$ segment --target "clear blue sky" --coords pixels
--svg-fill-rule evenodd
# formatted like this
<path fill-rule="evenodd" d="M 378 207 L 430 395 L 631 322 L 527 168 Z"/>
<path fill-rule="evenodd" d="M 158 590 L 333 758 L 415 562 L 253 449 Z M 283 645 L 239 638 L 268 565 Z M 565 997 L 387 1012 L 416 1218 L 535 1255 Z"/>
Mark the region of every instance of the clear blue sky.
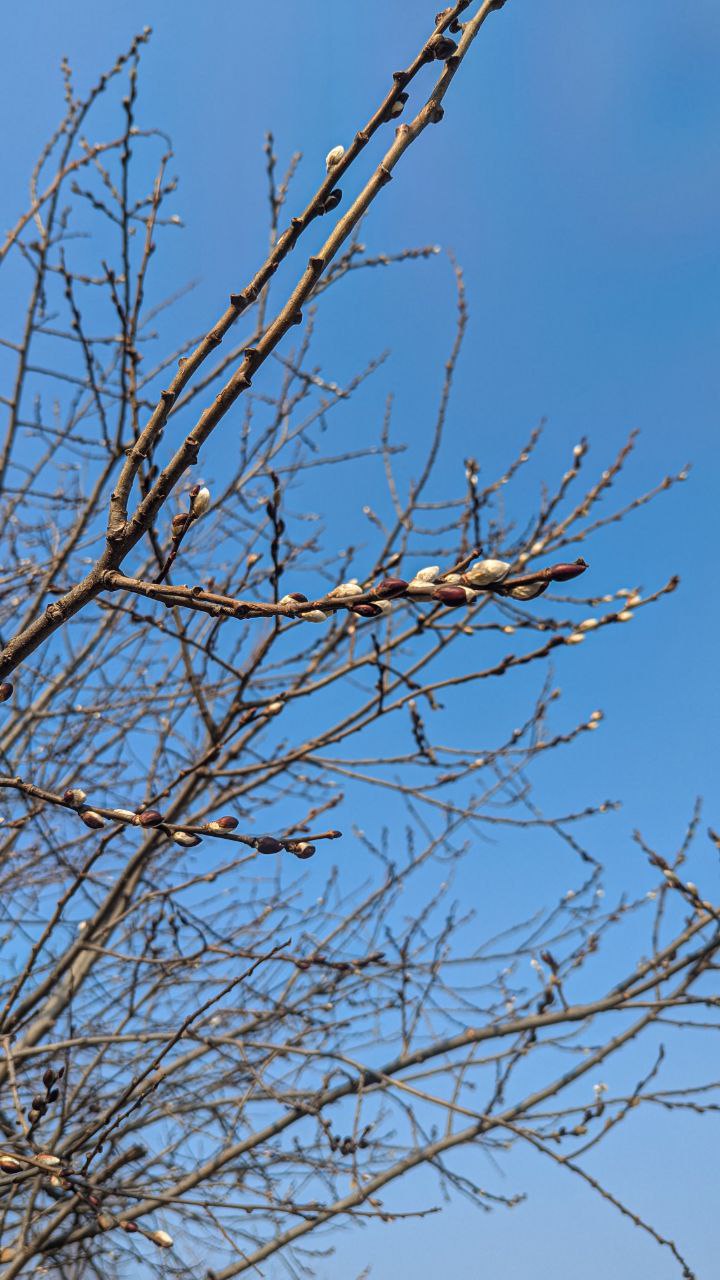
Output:
<path fill-rule="evenodd" d="M 364 239 L 375 251 L 434 241 L 452 250 L 465 270 L 472 319 L 449 424 L 447 479 L 469 451 L 494 478 L 542 415 L 549 423 L 534 483 L 558 476 L 579 436 L 589 435 L 596 463 L 608 463 L 631 428 L 642 432 L 634 460 L 615 495 L 618 502 L 691 461 L 692 477 L 663 500 L 587 547 L 593 590 L 659 585 L 675 571 L 682 575 L 681 591 L 623 628 L 566 654 L 561 673 L 568 717 L 602 707 L 607 720 L 571 760 L 584 801 L 622 797 L 624 809 L 601 829 L 598 848 L 609 865 L 609 884 L 641 891 L 649 876 L 628 836 L 636 825 L 666 853 L 678 839 L 697 794 L 705 795 L 707 820 L 719 826 L 717 631 L 718 392 L 720 381 L 720 7 L 715 0 L 511 1 L 488 23 L 446 102 L 446 119 L 414 148 L 365 224 Z M 314 190 L 326 150 L 351 136 L 376 103 L 391 70 L 404 64 L 427 30 L 435 8 L 418 0 L 311 1 L 260 7 L 231 0 L 60 4 L 6 5 L 0 59 L 3 126 L 0 226 L 8 226 L 25 205 L 25 180 L 40 146 L 61 113 L 60 55 L 67 51 L 84 86 L 146 22 L 156 30 L 141 75 L 141 117 L 172 134 L 181 181 L 175 204 L 187 227 L 157 268 L 159 294 L 198 278 L 183 318 L 198 333 L 258 261 L 266 243 L 262 139 L 271 127 L 281 160 L 298 148 L 304 153 L 297 200 Z M 372 1280 L 458 1275 L 506 1280 L 549 1275 L 555 1280 L 676 1276 L 675 1265 L 585 1189 L 527 1156 L 513 1156 L 506 1187 L 532 1192 L 526 1208 L 480 1217 L 459 1202 L 441 1219 L 348 1235 L 326 1275 L 354 1277 L 372 1262 Z M 409 439 L 428 427 L 428 400 L 437 393 L 454 309 L 451 272 L 443 257 L 357 285 L 341 331 L 323 335 L 325 367 L 338 381 L 388 345 L 393 357 L 356 409 L 352 429 L 374 435 L 385 394 L 395 388 L 397 434 Z M 594 1169 L 685 1245 L 703 1280 L 718 1271 L 716 1122 L 654 1118 L 638 1118 L 597 1159 Z M 437 1201 L 420 1179 L 398 1194 L 397 1205 Z M 717 867 L 705 851 L 696 876 L 717 899 Z M 549 766 L 543 796 L 550 809 L 567 783 Z M 512 870 L 537 892 L 530 848 Z M 347 541 L 360 526 L 363 495 L 345 512 Z M 707 1077 L 713 1065 L 700 1057 L 691 1074 Z"/>

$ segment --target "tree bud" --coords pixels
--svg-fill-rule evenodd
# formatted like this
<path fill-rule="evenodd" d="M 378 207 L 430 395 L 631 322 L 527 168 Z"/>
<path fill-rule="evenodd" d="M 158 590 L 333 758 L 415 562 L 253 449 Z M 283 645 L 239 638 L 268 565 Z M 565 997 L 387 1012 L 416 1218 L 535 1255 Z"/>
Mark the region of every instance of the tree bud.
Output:
<path fill-rule="evenodd" d="M 209 508 L 211 495 L 209 489 L 205 486 L 194 486 L 191 492 L 191 513 L 193 517 L 198 518 L 204 514 Z"/>
<path fill-rule="evenodd" d="M 397 97 L 391 106 L 388 112 L 388 119 L 393 119 L 398 117 L 401 115 L 409 96 L 407 92 L 402 92 Z"/>
<path fill-rule="evenodd" d="M 441 586 L 435 588 L 433 592 L 433 598 L 439 601 L 449 607 L 457 607 L 467 603 L 466 593 L 464 588 L 456 586 Z"/>
<path fill-rule="evenodd" d="M 353 613 L 363 617 L 372 618 L 380 616 L 383 611 L 379 606 L 371 603 L 361 603 L 350 607 Z"/>
<path fill-rule="evenodd" d="M 158 826 L 164 821 L 163 816 L 158 810 L 148 809 L 140 813 L 137 818 L 139 825 L 150 828 Z"/>
<path fill-rule="evenodd" d="M 0 683 L 0 702 L 4 702 L 10 699 L 13 693 L 14 685 L 10 682 Z"/>
<path fill-rule="evenodd" d="M 238 825 L 238 821 L 234 816 L 228 815 L 215 820 L 208 825 L 212 830 L 231 831 L 236 829 Z"/>
<path fill-rule="evenodd" d="M 509 585 L 502 589 L 502 595 L 515 599 L 526 601 L 536 598 L 546 590 L 549 584 L 549 580 L 547 580 L 530 583 L 522 583 L 515 586 Z"/>
<path fill-rule="evenodd" d="M 325 215 L 338 207 L 342 199 L 342 190 L 339 188 L 334 188 L 329 194 L 322 206 L 320 212 Z"/>
<path fill-rule="evenodd" d="M 87 809 L 79 815 L 86 826 L 92 829 L 102 829 L 105 825 L 105 821 L 102 816 L 92 809 Z"/>
<path fill-rule="evenodd" d="M 316 846 L 311 843 L 303 841 L 294 846 L 292 851 L 296 857 L 302 860 L 306 860 L 312 857 L 316 851 Z"/>
<path fill-rule="evenodd" d="M 35 1158 L 39 1163 L 49 1167 L 56 1167 L 60 1165 L 61 1161 L 59 1157 L 50 1153 L 39 1153 Z"/>
<path fill-rule="evenodd" d="M 138 1231 L 136 1223 L 130 1220 L 124 1220 L 119 1222 L 120 1228 L 129 1233 L 134 1233 Z"/>
<path fill-rule="evenodd" d="M 353 580 L 339 585 L 328 593 L 329 598 L 349 598 L 363 594 L 363 590 L 356 580 Z"/>
<path fill-rule="evenodd" d="M 284 595 L 279 601 L 279 604 L 307 603 L 308 597 L 299 592 L 295 592 Z"/>
<path fill-rule="evenodd" d="M 63 794 L 63 801 L 68 804 L 73 805 L 81 805 L 86 799 L 88 794 L 79 788 L 69 788 Z"/>
<path fill-rule="evenodd" d="M 440 571 L 439 566 L 427 566 L 417 572 L 407 585 L 407 595 L 411 596 L 418 595 L 427 599 L 433 596 L 432 585 Z"/>
<path fill-rule="evenodd" d="M 55 1071 L 49 1067 L 44 1071 L 42 1079 L 44 1086 L 49 1090 L 55 1082 L 57 1078 Z"/>
<path fill-rule="evenodd" d="M 326 171 L 328 172 L 338 164 L 342 159 L 345 153 L 345 148 L 341 145 L 337 145 L 328 152 L 325 162 L 326 166 Z"/>
<path fill-rule="evenodd" d="M 258 852 L 262 854 L 274 854 L 282 851 L 283 846 L 276 838 L 266 835 L 256 839 L 255 846 Z"/>
<path fill-rule="evenodd" d="M 186 529 L 190 521 L 190 516 L 186 513 L 177 513 L 172 519 L 171 525 L 172 529 L 172 533 L 174 537 L 180 536 Z"/>
<path fill-rule="evenodd" d="M 0 1153 L 0 1170 L 6 1173 L 14 1173 L 18 1171 L 23 1167 L 20 1161 L 8 1153 Z"/>
<path fill-rule="evenodd" d="M 156 1230 L 158 1231 L 148 1233 L 148 1238 L 153 1240 L 157 1244 L 165 1248 L 170 1248 L 173 1244 L 173 1239 L 168 1233 L 162 1230 Z"/>
<path fill-rule="evenodd" d="M 502 581 L 510 571 L 511 566 L 508 562 L 492 559 L 476 560 L 466 572 L 465 577 L 473 587 L 484 587 Z"/>
<path fill-rule="evenodd" d="M 184 847 L 190 848 L 198 845 L 202 842 L 197 834 L 181 831 L 176 831 L 172 833 L 172 838 L 174 842 Z"/>
<path fill-rule="evenodd" d="M 138 822 L 138 815 L 133 811 L 121 808 L 119 809 L 114 809 L 113 813 L 113 817 L 123 819 L 134 822 Z"/>
<path fill-rule="evenodd" d="M 299 615 L 302 621 L 317 623 L 323 623 L 327 621 L 331 614 L 320 609 L 313 609 Z"/>
<path fill-rule="evenodd" d="M 432 52 L 434 57 L 438 60 L 446 60 L 452 56 L 457 51 L 457 47 L 454 41 L 444 36 L 438 36 L 432 43 Z"/>
<path fill-rule="evenodd" d="M 377 597 L 388 599 L 404 595 L 408 587 L 408 583 L 402 579 L 396 578 L 384 578 L 374 589 L 374 593 Z"/>
<path fill-rule="evenodd" d="M 564 581 L 572 579 L 585 572 L 588 566 L 584 559 L 580 558 L 572 563 L 562 563 L 552 566 L 549 571 L 549 576 L 552 581 Z"/>

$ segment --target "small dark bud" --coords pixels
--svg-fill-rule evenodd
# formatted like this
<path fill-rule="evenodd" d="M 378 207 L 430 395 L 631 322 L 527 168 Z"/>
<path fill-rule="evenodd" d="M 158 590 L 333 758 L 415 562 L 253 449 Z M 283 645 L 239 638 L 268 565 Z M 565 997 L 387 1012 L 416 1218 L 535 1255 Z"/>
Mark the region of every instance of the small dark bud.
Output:
<path fill-rule="evenodd" d="M 342 190 L 339 188 L 334 188 L 329 194 L 321 208 L 321 213 L 324 214 L 328 213 L 338 207 L 342 199 Z"/>
<path fill-rule="evenodd" d="M 32 1101 L 32 1108 L 42 1114 L 46 1107 L 46 1101 L 43 1095 L 36 1095 Z"/>
<path fill-rule="evenodd" d="M 549 570 L 549 576 L 552 581 L 565 581 L 570 580 L 582 574 L 588 567 L 587 563 L 580 557 L 579 559 L 572 563 L 563 563 L 552 566 Z"/>
<path fill-rule="evenodd" d="M 314 856 L 316 850 L 316 846 L 308 842 L 299 842 L 293 849 L 292 851 L 296 857 L 302 860 L 306 860 Z"/>
<path fill-rule="evenodd" d="M 10 699 L 13 693 L 14 687 L 11 682 L 4 682 L 0 684 L 0 702 L 4 702 Z"/>
<path fill-rule="evenodd" d="M 155 827 L 159 825 L 163 822 L 163 815 L 157 810 L 150 809 L 142 812 L 138 815 L 138 824 L 144 827 Z"/>
<path fill-rule="evenodd" d="M 120 1228 L 129 1233 L 134 1233 L 138 1231 L 138 1228 L 135 1222 L 129 1220 L 125 1220 L 120 1222 Z"/>
<path fill-rule="evenodd" d="M 382 614 L 382 610 L 376 605 L 369 603 L 361 603 L 351 607 L 351 611 L 356 614 L 363 617 L 372 618 L 378 617 Z"/>
<path fill-rule="evenodd" d="M 56 1074 L 53 1069 L 48 1067 L 43 1074 L 42 1080 L 44 1085 L 49 1090 L 55 1082 L 56 1078 Z"/>
<path fill-rule="evenodd" d="M 50 1088 L 47 1094 L 47 1097 L 50 1102 L 56 1102 L 59 1096 L 59 1092 L 57 1088 Z"/>
<path fill-rule="evenodd" d="M 186 513 L 179 513 L 174 516 L 172 520 L 172 532 L 174 536 L 178 536 L 185 531 L 190 521 L 190 516 Z"/>
<path fill-rule="evenodd" d="M 408 585 L 406 581 L 399 578 L 386 578 L 379 583 L 374 589 L 374 594 L 381 598 L 387 599 L 403 595 L 407 589 Z"/>
<path fill-rule="evenodd" d="M 402 113 L 409 96 L 407 92 L 402 92 L 397 97 L 389 109 L 387 116 L 388 119 L 393 119 L 399 117 Z"/>
<path fill-rule="evenodd" d="M 464 588 L 448 585 L 442 585 L 434 589 L 433 597 L 449 607 L 457 607 L 467 603 L 467 597 Z"/>
<path fill-rule="evenodd" d="M 236 829 L 238 825 L 238 820 L 233 816 L 227 815 L 217 819 L 216 823 L 217 827 L 223 830 L 231 831 Z"/>
<path fill-rule="evenodd" d="M 289 598 L 298 603 L 306 603 L 309 598 L 302 593 L 298 592 L 289 592 Z"/>
<path fill-rule="evenodd" d="M 457 50 L 455 42 L 444 36 L 439 36 L 434 41 L 432 45 L 432 52 L 435 59 L 444 61 L 451 57 Z"/>
<path fill-rule="evenodd" d="M 258 852 L 262 854 L 274 854 L 282 851 L 283 846 L 278 840 L 271 836 L 267 835 L 257 839 L 255 846 Z"/>

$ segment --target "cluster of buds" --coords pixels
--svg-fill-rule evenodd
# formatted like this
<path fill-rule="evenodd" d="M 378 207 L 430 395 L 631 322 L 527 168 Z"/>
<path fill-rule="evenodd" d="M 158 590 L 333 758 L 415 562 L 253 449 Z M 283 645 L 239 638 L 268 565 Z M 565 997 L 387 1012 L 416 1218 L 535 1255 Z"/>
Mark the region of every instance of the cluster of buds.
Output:
<path fill-rule="evenodd" d="M 442 572 L 439 565 L 422 567 L 409 581 L 396 577 L 387 577 L 370 589 L 363 589 L 355 578 L 329 591 L 326 600 L 333 605 L 340 600 L 350 612 L 365 618 L 377 618 L 390 611 L 392 599 L 403 597 L 417 601 L 435 602 L 452 608 L 472 603 L 479 593 L 492 592 L 501 596 L 524 601 L 534 599 L 545 591 L 551 583 L 568 581 L 582 574 L 589 567 L 582 558 L 570 563 L 560 563 L 535 572 L 511 577 L 511 563 L 495 559 L 476 560 L 465 572 Z M 325 623 L 332 615 L 335 609 L 322 607 L 325 601 L 319 601 L 317 607 L 297 612 L 299 620 L 315 623 Z M 278 603 L 288 606 L 308 604 L 308 598 L 299 591 L 283 595 Z M 362 597 L 354 603 L 354 597 Z"/>
<path fill-rule="evenodd" d="M 150 807 L 137 810 L 115 808 L 101 812 L 86 805 L 87 793 L 77 786 L 66 790 L 62 796 L 63 803 L 76 810 L 82 821 L 92 829 L 100 829 L 106 826 L 107 821 L 119 821 L 148 830 L 163 828 L 173 842 L 183 848 L 192 848 L 202 844 L 202 837 L 197 831 L 177 828 L 168 823 L 161 812 Z M 311 841 L 300 839 L 278 839 L 271 835 L 238 835 L 233 837 L 262 854 L 291 853 L 300 860 L 310 859 L 316 853 L 316 846 Z M 232 815 L 223 815 L 204 824 L 201 830 L 216 836 L 232 836 L 239 824 L 237 818 Z M 336 839 L 341 836 L 341 831 L 333 830 L 314 838 Z"/>
<path fill-rule="evenodd" d="M 39 1093 L 33 1097 L 30 1108 L 27 1113 L 27 1117 L 31 1125 L 35 1125 L 47 1112 L 51 1104 L 59 1098 L 59 1091 L 56 1085 L 64 1073 L 64 1067 L 56 1071 L 49 1066 L 43 1074 L 42 1081 L 44 1088 L 44 1093 Z M 59 1163 L 56 1157 L 50 1157 L 44 1162 L 49 1163 Z"/>

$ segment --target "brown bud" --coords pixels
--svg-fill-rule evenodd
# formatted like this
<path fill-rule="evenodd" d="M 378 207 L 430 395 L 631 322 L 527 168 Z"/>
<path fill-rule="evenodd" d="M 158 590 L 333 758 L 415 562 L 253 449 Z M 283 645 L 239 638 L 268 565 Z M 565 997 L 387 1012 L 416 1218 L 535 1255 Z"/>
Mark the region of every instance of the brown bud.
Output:
<path fill-rule="evenodd" d="M 49 1067 L 44 1071 L 42 1079 L 44 1086 L 49 1090 L 55 1082 L 57 1078 L 55 1071 Z"/>
<path fill-rule="evenodd" d="M 138 824 L 144 827 L 155 827 L 161 824 L 164 820 L 162 815 L 158 810 L 149 809 L 141 812 L 138 816 Z"/>
<path fill-rule="evenodd" d="M 187 527 L 190 521 L 190 516 L 186 513 L 179 513 L 172 518 L 172 533 L 176 537 L 183 533 Z"/>
<path fill-rule="evenodd" d="M 255 846 L 258 852 L 262 854 L 274 854 L 282 851 L 283 846 L 277 839 L 269 835 L 265 835 L 257 839 Z"/>
<path fill-rule="evenodd" d="M 302 593 L 298 592 L 289 593 L 289 598 L 298 603 L 306 603 L 309 598 Z"/>
<path fill-rule="evenodd" d="M 304 860 L 311 858 L 316 853 L 316 846 L 308 842 L 299 842 L 293 849 L 292 851 L 297 858 Z"/>
<path fill-rule="evenodd" d="M 86 800 L 87 795 L 81 788 L 69 788 L 63 794 L 63 799 L 65 803 L 73 805 L 80 805 Z"/>
<path fill-rule="evenodd" d="M 14 1173 L 20 1170 L 22 1166 L 21 1162 L 16 1159 L 11 1155 L 7 1153 L 0 1153 L 0 1170 L 7 1173 Z"/>
<path fill-rule="evenodd" d="M 580 575 L 589 567 L 584 559 L 580 558 L 572 563 L 562 563 L 549 567 L 548 575 L 552 581 L 566 581 L 574 578 Z"/>
<path fill-rule="evenodd" d="M 32 1108 L 42 1114 L 46 1109 L 46 1103 L 44 1095 L 36 1095 L 32 1101 Z"/>
<path fill-rule="evenodd" d="M 342 197 L 342 190 L 339 188 L 334 188 L 329 194 L 320 209 L 321 214 L 325 214 L 332 211 L 340 204 Z"/>
<path fill-rule="evenodd" d="M 92 829 L 102 829 L 105 825 L 105 821 L 102 816 L 93 810 L 87 809 L 79 815 L 86 826 Z"/>
<path fill-rule="evenodd" d="M 381 615 L 382 611 L 378 606 L 370 603 L 361 603 L 350 607 L 351 611 L 356 614 L 363 617 L 373 618 Z"/>
<path fill-rule="evenodd" d="M 388 599 L 402 595 L 406 592 L 408 585 L 406 581 L 399 578 L 386 578 L 379 583 L 374 589 L 374 594 L 381 598 Z"/>
<path fill-rule="evenodd" d="M 13 693 L 14 687 L 11 682 L 0 683 L 0 702 L 4 702 L 10 699 Z"/>
<path fill-rule="evenodd" d="M 387 119 L 393 119 L 398 117 L 401 115 L 409 96 L 407 92 L 402 92 L 397 97 L 389 109 L 387 115 Z"/>
<path fill-rule="evenodd" d="M 129 1233 L 133 1233 L 139 1231 L 136 1223 L 130 1220 L 125 1220 L 119 1222 L 120 1228 Z"/>
<path fill-rule="evenodd" d="M 213 825 L 222 830 L 232 831 L 236 829 L 238 825 L 238 821 L 234 816 L 226 815 L 216 820 L 216 821 Z"/>
<path fill-rule="evenodd" d="M 450 607 L 455 607 L 463 605 L 467 603 L 467 596 L 464 588 L 458 586 L 442 585 L 434 589 L 433 594 L 433 598 Z"/>
<path fill-rule="evenodd" d="M 444 36 L 437 36 L 432 44 L 432 53 L 435 59 L 440 60 L 446 60 L 457 52 L 457 47 L 454 41 Z"/>

